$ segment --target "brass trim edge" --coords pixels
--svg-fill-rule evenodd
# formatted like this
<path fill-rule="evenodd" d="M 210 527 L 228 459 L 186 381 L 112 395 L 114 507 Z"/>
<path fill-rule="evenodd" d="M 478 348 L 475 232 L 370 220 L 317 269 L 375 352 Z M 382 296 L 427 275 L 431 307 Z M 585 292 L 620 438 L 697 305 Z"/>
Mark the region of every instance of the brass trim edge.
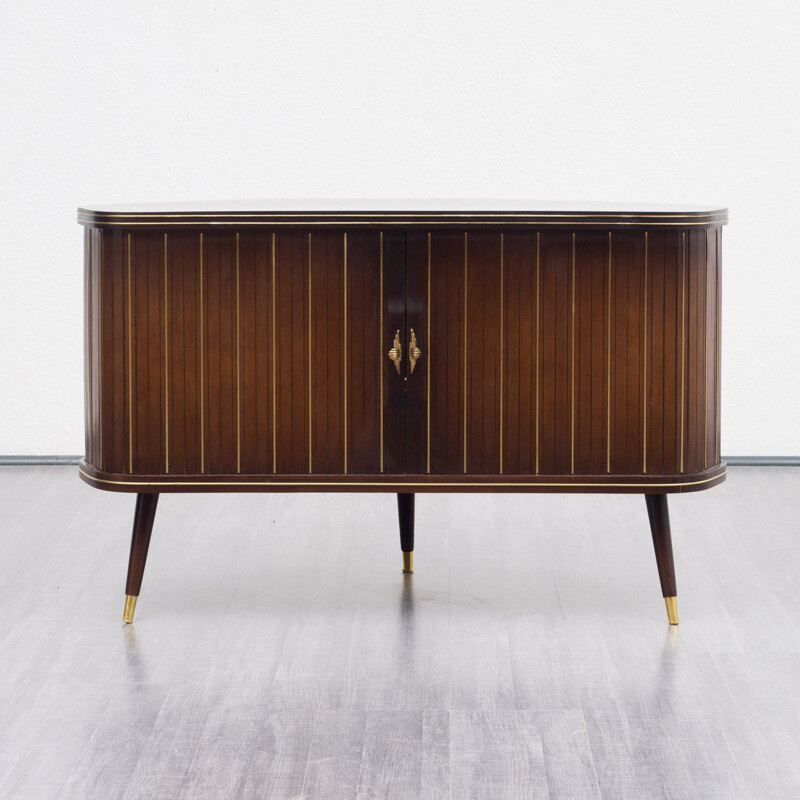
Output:
<path fill-rule="evenodd" d="M 729 218 L 729 209 L 722 209 L 706 212 L 667 213 L 663 212 L 594 212 L 517 211 L 480 210 L 470 211 L 369 211 L 273 211 L 267 210 L 255 212 L 242 211 L 192 212 L 127 212 L 101 211 L 80 207 L 76 211 L 77 217 L 119 218 L 124 221 L 137 219 L 154 220 L 162 219 L 175 220 L 189 220 L 214 218 L 271 220 L 276 219 L 366 219 L 375 220 L 401 218 L 409 219 L 467 219 L 493 217 L 497 219 L 555 219 L 566 220 L 586 218 L 614 220 L 711 219 Z"/>
<path fill-rule="evenodd" d="M 175 222 L 155 220 L 145 222 L 125 221 L 114 221 L 79 217 L 77 223 L 97 227 L 124 226 L 122 227 L 145 226 L 153 227 L 164 226 L 188 227 L 193 226 L 258 226 L 265 227 L 292 226 L 296 227 L 317 226 L 335 227 L 340 226 L 409 226 L 417 225 L 432 226 L 457 226 L 461 221 L 454 218 L 449 220 L 414 219 L 391 220 L 376 218 L 363 221 L 356 219 L 328 220 L 316 222 L 301 218 L 291 221 L 278 221 L 271 218 L 251 222 L 238 218 L 221 221 L 201 221 L 194 219 Z M 494 220 L 482 219 L 472 219 L 467 222 L 471 226 L 484 225 L 494 227 L 506 225 L 538 227 L 536 226 L 553 226 L 568 227 L 583 226 L 627 228 L 668 226 L 678 228 L 703 226 L 708 227 L 717 227 L 727 224 L 727 219 L 721 219 L 693 222 L 677 220 L 672 222 L 611 220 L 581 221 L 570 219 L 558 221 L 536 220 L 519 220 L 512 218 L 499 218 Z"/>
<path fill-rule="evenodd" d="M 257 481 L 118 481 L 94 477 L 79 467 L 79 472 L 90 481 L 115 485 L 146 486 L 389 486 L 420 487 L 433 486 L 460 487 L 464 486 L 473 487 L 498 486 L 503 487 L 545 487 L 549 488 L 562 487 L 595 488 L 661 488 L 699 485 L 719 480 L 727 475 L 727 469 L 711 477 L 694 481 L 650 483 L 646 482 L 514 482 L 484 481 L 478 482 L 464 481 L 454 482 L 412 481 L 396 480 L 380 482 L 358 481 L 281 481 L 277 480 Z"/>

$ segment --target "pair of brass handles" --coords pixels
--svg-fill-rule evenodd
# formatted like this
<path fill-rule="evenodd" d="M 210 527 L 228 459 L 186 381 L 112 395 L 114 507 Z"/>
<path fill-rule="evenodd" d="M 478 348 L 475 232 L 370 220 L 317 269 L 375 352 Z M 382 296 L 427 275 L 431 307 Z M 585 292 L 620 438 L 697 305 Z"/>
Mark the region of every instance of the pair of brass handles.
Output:
<path fill-rule="evenodd" d="M 402 346 L 400 340 L 400 331 L 397 329 L 394 339 L 392 348 L 388 351 L 388 357 L 394 364 L 398 374 L 401 374 Z M 422 356 L 422 352 L 417 345 L 417 340 L 413 327 L 410 331 L 409 352 L 410 374 L 413 374 L 414 369 L 418 361 Z"/>

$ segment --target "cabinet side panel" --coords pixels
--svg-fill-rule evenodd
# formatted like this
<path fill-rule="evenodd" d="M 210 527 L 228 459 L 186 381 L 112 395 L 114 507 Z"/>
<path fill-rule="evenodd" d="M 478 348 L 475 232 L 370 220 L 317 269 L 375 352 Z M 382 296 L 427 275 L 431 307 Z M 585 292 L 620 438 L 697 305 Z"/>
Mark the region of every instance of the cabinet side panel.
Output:
<path fill-rule="evenodd" d="M 687 234 L 687 311 L 686 336 L 687 359 L 685 447 L 685 472 L 694 472 L 704 469 L 703 445 L 704 439 L 705 407 L 704 402 L 705 366 L 703 355 L 705 348 L 704 302 L 705 302 L 706 230 L 689 230 Z"/>
<path fill-rule="evenodd" d="M 717 393 L 718 385 L 718 354 L 719 350 L 718 331 L 718 287 L 719 275 L 718 268 L 720 228 L 708 230 L 708 241 L 706 271 L 706 308 L 705 331 L 706 342 L 705 359 L 706 370 L 705 405 L 706 412 L 705 455 L 707 465 L 712 466 L 720 461 L 717 447 L 717 434 L 719 419 L 719 410 Z"/>
<path fill-rule="evenodd" d="M 85 459 L 91 463 L 91 420 L 90 411 L 92 399 L 90 335 L 92 321 L 89 290 L 91 277 L 91 229 L 87 227 L 83 229 L 84 251 L 83 300 L 84 338 L 84 448 Z"/>
<path fill-rule="evenodd" d="M 91 233 L 91 310 L 93 323 L 91 327 L 92 375 L 92 455 L 92 463 L 103 470 L 103 426 L 104 416 L 103 393 L 103 333 L 104 325 L 102 301 L 103 285 L 102 277 L 103 263 L 102 243 L 103 233 L 102 229 L 93 229 Z"/>
<path fill-rule="evenodd" d="M 378 474 L 380 470 L 380 329 L 379 325 L 381 240 L 379 231 L 354 229 L 348 232 L 347 264 L 348 322 L 347 328 L 348 354 L 347 370 L 348 474 Z"/>
<path fill-rule="evenodd" d="M 110 472 L 121 473 L 126 472 L 128 467 L 126 444 L 127 416 L 126 395 L 126 340 L 124 233 L 119 229 L 110 229 L 103 232 L 103 403 L 104 408 L 103 449 L 104 468 Z"/>
<path fill-rule="evenodd" d="M 102 411 L 101 416 L 101 430 L 100 434 L 101 450 L 100 456 L 104 469 L 108 470 L 113 449 L 113 431 L 118 424 L 114 392 L 115 375 L 114 370 L 113 265 L 113 230 L 102 230 L 100 241 L 100 281 L 99 314 L 102 320 L 100 335 L 100 376 L 101 380 L 100 391 Z"/>
<path fill-rule="evenodd" d="M 715 463 L 721 462 L 721 427 L 720 423 L 721 401 L 721 295 L 722 278 L 721 274 L 722 260 L 721 254 L 722 240 L 722 227 L 717 230 L 716 245 L 716 273 L 717 277 L 715 315 L 717 338 L 717 343 L 715 361 L 717 380 L 715 403 L 716 411 L 716 433 L 715 437 L 716 453 Z"/>
<path fill-rule="evenodd" d="M 460 474 L 464 472 L 464 356 L 468 345 L 464 339 L 465 239 L 463 231 L 437 231 L 431 233 L 431 340 L 429 350 L 431 362 L 430 411 L 431 474 Z"/>

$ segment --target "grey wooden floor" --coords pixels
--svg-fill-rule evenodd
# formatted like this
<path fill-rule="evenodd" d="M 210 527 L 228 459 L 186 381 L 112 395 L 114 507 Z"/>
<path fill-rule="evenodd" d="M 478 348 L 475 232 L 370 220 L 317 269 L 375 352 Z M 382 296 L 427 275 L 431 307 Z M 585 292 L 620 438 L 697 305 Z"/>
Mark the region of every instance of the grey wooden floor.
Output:
<path fill-rule="evenodd" d="M 800 798 L 800 468 L 734 468 L 722 488 L 671 500 L 682 626 L 667 627 L 641 496 L 417 496 L 416 575 L 402 576 L 393 495 L 166 495 L 161 500 L 135 626 L 123 626 L 121 615 L 133 497 L 88 489 L 72 467 L 0 468 L 0 798 L 549 798 Z"/>

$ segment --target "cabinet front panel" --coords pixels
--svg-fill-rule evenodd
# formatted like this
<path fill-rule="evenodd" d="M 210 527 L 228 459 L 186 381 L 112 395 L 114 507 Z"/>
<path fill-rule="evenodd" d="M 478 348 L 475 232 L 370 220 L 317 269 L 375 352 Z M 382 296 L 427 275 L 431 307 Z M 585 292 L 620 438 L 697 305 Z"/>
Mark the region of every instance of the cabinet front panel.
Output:
<path fill-rule="evenodd" d="M 651 479 L 703 475 L 719 466 L 719 328 L 721 228 L 582 229 L 522 227 L 350 228 L 252 228 L 87 228 L 85 233 L 86 465 L 102 475 L 212 479 L 216 476 L 356 476 L 481 476 L 499 479 L 598 477 L 612 486 L 616 476 Z M 399 372 L 387 356 L 396 335 L 402 351 Z M 412 333 L 421 355 L 411 372 Z"/>
<path fill-rule="evenodd" d="M 438 230 L 408 234 L 409 325 L 426 332 L 424 374 L 409 376 L 407 401 L 409 472 L 434 475 L 677 476 L 705 471 L 719 463 L 718 285 L 720 228 L 705 230 L 606 231 L 590 230 Z"/>
<path fill-rule="evenodd" d="M 134 475 L 314 475 L 375 474 L 404 467 L 403 380 L 391 380 L 385 361 L 389 326 L 404 326 L 404 232 L 358 231 L 250 228 L 236 230 L 86 230 L 86 449 L 88 465 L 109 472 Z"/>

